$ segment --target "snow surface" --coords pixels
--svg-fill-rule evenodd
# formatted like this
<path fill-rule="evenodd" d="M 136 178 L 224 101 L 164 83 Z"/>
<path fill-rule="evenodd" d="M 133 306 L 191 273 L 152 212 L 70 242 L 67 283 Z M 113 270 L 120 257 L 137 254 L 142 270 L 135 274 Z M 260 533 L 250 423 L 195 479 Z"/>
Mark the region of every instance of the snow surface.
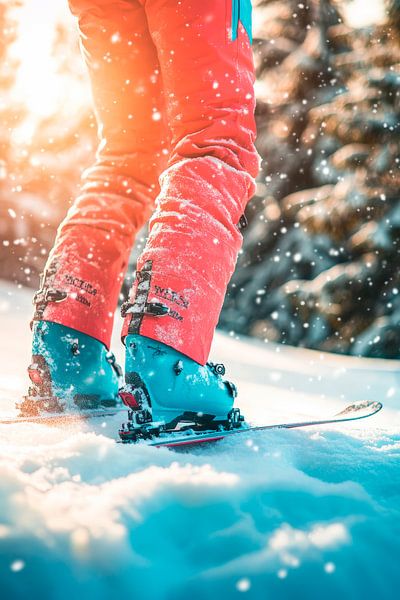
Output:
<path fill-rule="evenodd" d="M 400 362 L 340 357 L 316 352 L 234 339 L 219 333 L 214 343 L 213 358 L 226 364 L 228 374 L 238 382 L 241 408 L 248 418 L 256 423 L 336 412 L 350 402 L 367 398 L 384 401 L 385 409 L 377 416 L 355 424 L 253 434 L 189 452 L 114 444 L 115 433 L 120 419 L 102 424 L 76 424 L 65 430 L 30 424 L 0 427 L 0 590 L 2 598 L 126 598 L 168 600 L 216 598 L 223 594 L 225 599 L 245 597 L 258 599 L 399 598 L 400 503 Z M 9 412 L 25 388 L 25 368 L 29 360 L 29 327 L 31 292 L 2 283 L 0 287 L 0 324 L 3 337 L 0 374 L 1 413 Z M 123 355 L 116 336 L 114 350 Z"/>

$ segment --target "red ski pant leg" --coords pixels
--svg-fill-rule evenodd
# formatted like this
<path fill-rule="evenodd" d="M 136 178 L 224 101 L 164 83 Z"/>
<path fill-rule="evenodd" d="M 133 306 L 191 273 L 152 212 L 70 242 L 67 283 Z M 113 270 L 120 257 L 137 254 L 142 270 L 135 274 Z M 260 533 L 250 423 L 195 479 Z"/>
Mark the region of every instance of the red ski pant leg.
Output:
<path fill-rule="evenodd" d="M 158 177 L 166 161 L 166 131 L 160 112 L 163 102 L 157 53 L 149 33 L 145 12 L 139 2 L 99 0 L 70 0 L 70 9 L 78 17 L 82 48 L 89 70 L 99 127 L 100 141 L 96 163 L 84 173 L 81 192 L 58 231 L 54 247 L 47 264 L 42 288 L 39 294 L 35 318 L 58 322 L 88 334 L 109 345 L 115 311 L 132 244 L 136 233 L 149 217 L 154 207 L 154 200 L 159 190 Z M 53 297 L 59 298 L 60 302 L 46 301 Z M 51 290 L 57 290 L 58 296 L 52 295 Z"/>
<path fill-rule="evenodd" d="M 253 65 L 250 43 L 244 28 L 240 25 L 237 40 L 231 41 L 231 0 L 143 0 L 149 26 L 157 50 L 161 68 L 172 147 L 168 167 L 161 177 L 161 189 L 155 213 L 151 219 L 149 240 L 138 262 L 138 280 L 134 286 L 122 335 L 137 332 L 170 345 L 202 364 L 206 362 L 228 283 L 233 272 L 242 240 L 237 224 L 254 189 L 254 179 L 258 170 L 258 157 L 254 148 L 255 128 L 254 118 Z M 156 301 L 168 306 L 169 312 L 163 316 L 151 316 L 147 305 Z"/>

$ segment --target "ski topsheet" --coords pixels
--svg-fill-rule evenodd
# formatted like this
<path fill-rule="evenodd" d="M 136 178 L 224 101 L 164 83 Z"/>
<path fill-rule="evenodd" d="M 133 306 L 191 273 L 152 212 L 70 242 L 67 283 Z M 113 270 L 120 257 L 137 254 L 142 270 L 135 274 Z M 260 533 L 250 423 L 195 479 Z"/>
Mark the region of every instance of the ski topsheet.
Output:
<path fill-rule="evenodd" d="M 150 440 L 140 441 L 136 443 L 159 447 L 163 447 L 174 448 L 184 446 L 192 446 L 199 444 L 217 441 L 244 433 L 272 430 L 302 428 L 310 426 L 332 424 L 349 421 L 353 421 L 369 417 L 375 414 L 381 410 L 383 406 L 381 402 L 368 401 L 364 401 L 349 405 L 343 410 L 330 418 L 322 419 L 308 420 L 267 425 L 244 425 L 235 429 L 219 431 L 197 432 L 186 431 L 177 433 L 163 433 L 158 437 Z"/>

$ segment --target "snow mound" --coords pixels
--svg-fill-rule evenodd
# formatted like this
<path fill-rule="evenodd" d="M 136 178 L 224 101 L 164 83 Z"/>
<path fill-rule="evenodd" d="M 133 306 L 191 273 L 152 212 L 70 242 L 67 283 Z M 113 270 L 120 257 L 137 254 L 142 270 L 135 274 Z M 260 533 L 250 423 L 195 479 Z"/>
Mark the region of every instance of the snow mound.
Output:
<path fill-rule="evenodd" d="M 298 430 L 248 434 L 191 452 L 174 452 L 164 449 L 120 445 L 113 442 L 120 417 L 97 425 L 87 423 L 63 429 L 30 424 L 0 427 L 0 558 L 2 598 L 70 599 L 72 595 L 100 599 L 120 597 L 176 600 L 224 597 L 275 598 L 398 598 L 400 497 L 399 364 L 392 361 L 375 361 L 341 357 L 233 339 L 219 335 L 214 346 L 214 359 L 225 360 L 228 372 L 238 380 L 243 411 L 255 422 L 336 412 L 351 401 L 369 398 L 384 401 L 385 409 L 377 416 L 355 424 Z M 29 357 L 29 294 L 3 284 L 0 288 L 0 322 L 5 342 L 1 353 L 0 384 L 1 412 L 8 412 L 25 387 L 24 371 Z"/>

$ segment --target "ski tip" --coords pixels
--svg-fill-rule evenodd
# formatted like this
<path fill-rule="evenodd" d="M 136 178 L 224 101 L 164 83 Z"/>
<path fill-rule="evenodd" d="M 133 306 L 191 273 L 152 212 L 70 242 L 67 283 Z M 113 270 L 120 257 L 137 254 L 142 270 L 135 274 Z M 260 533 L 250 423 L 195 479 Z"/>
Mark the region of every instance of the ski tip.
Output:
<path fill-rule="evenodd" d="M 343 410 L 336 415 L 342 417 L 346 416 L 350 418 L 357 418 L 357 419 L 374 415 L 378 412 L 383 408 L 383 404 L 378 401 L 372 401 L 367 400 L 363 401 L 357 402 L 348 406 Z"/>

